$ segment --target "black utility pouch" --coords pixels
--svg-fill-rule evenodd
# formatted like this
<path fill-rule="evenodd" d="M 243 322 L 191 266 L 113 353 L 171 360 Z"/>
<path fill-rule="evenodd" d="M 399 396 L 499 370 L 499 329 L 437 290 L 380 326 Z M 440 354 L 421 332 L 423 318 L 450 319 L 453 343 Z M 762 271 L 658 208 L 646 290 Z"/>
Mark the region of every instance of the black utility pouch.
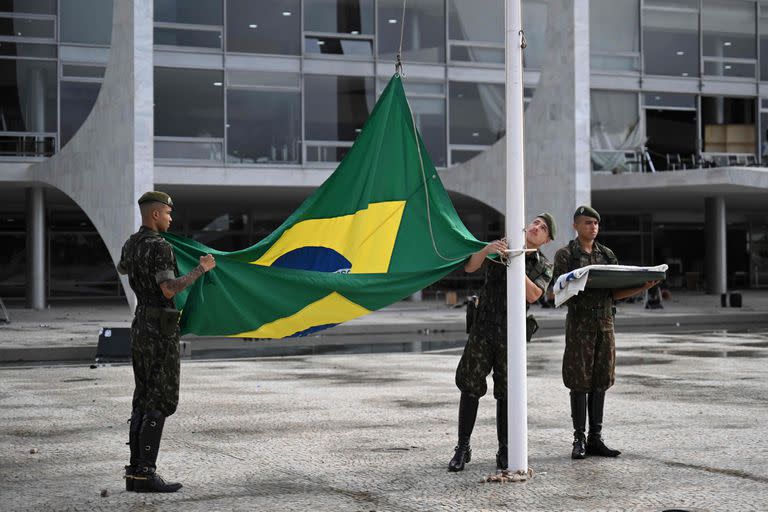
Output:
<path fill-rule="evenodd" d="M 162 308 L 160 316 L 160 331 L 162 336 L 171 336 L 175 335 L 179 324 L 180 312 L 174 308 Z"/>
<path fill-rule="evenodd" d="M 539 326 L 537 321 L 533 315 L 528 315 L 526 319 L 526 341 L 529 342 L 531 341 L 532 337 L 538 330 Z"/>
<path fill-rule="evenodd" d="M 466 312 L 466 333 L 470 332 L 471 328 L 474 323 L 476 315 L 478 302 L 478 298 L 476 295 L 468 296 Z"/>

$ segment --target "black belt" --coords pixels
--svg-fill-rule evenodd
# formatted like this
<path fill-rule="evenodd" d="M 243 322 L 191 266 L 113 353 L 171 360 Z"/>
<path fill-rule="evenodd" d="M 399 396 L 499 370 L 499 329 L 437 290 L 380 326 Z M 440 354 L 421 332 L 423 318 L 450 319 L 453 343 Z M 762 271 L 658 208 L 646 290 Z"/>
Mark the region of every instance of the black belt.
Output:
<path fill-rule="evenodd" d="M 596 318 L 607 318 L 615 315 L 617 309 L 613 306 L 607 307 L 601 307 L 569 306 L 569 313 L 577 314 L 581 314 L 589 316 Z"/>

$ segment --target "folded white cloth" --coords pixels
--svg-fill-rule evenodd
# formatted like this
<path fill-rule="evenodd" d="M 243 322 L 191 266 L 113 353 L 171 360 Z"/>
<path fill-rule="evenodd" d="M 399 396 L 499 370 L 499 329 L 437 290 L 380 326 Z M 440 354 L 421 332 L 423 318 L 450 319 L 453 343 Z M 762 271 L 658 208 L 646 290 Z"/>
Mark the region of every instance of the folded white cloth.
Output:
<path fill-rule="evenodd" d="M 649 267 L 618 265 L 591 265 L 579 268 L 559 276 L 553 287 L 555 298 L 555 306 L 558 307 L 572 297 L 576 295 L 585 289 L 589 276 L 591 270 L 633 271 L 657 271 L 666 272 L 669 265 L 663 264 L 656 266 Z"/>

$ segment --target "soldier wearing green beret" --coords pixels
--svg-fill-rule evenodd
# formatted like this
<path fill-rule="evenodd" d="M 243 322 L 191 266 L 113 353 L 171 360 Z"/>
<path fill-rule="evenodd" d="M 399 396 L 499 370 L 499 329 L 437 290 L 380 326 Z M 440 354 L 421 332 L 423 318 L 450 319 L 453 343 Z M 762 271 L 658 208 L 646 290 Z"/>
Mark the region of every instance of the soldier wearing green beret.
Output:
<path fill-rule="evenodd" d="M 566 319 L 566 336 L 562 370 L 564 384 L 570 391 L 571 413 L 574 431 L 572 458 L 583 459 L 587 455 L 615 457 L 622 452 L 607 447 L 602 440 L 602 428 L 605 393 L 615 382 L 615 368 L 614 301 L 635 295 L 653 286 L 656 282 L 648 282 L 642 287 L 631 289 L 586 289 L 568 301 L 568 313 Z M 554 267 L 554 281 L 563 274 L 584 266 L 600 264 L 619 264 L 613 250 L 596 241 L 601 218 L 596 210 L 588 206 L 579 206 L 574 213 L 574 228 L 578 236 L 556 252 Z M 585 436 L 587 411 L 589 415 L 589 436 Z"/>
<path fill-rule="evenodd" d="M 487 390 L 486 377 L 493 370 L 494 391 L 497 407 L 497 433 L 499 448 L 496 458 L 497 468 L 507 469 L 507 344 L 506 265 L 487 258 L 491 254 L 506 255 L 507 245 L 505 240 L 495 240 L 470 257 L 465 265 L 465 272 L 474 272 L 484 267 L 485 279 L 473 321 L 469 327 L 469 338 L 456 371 L 455 382 L 461 392 L 458 423 L 458 443 L 448 467 L 449 472 L 461 471 L 471 458 L 470 438 L 474 427 L 480 397 L 484 396 Z M 540 247 L 554 239 L 557 227 L 550 213 L 541 213 L 525 229 L 526 248 L 536 250 L 526 255 L 525 266 L 526 280 L 525 284 L 527 305 L 534 302 L 545 292 L 552 277 L 552 265 L 540 251 Z M 532 315 L 528 319 L 526 333 L 528 342 L 537 327 Z"/>
<path fill-rule="evenodd" d="M 171 215 L 173 203 L 169 195 L 158 190 L 144 193 L 138 201 L 142 218 L 142 225 L 137 233 L 132 235 L 123 246 L 118 271 L 127 276 L 137 299 L 137 305 L 131 329 L 132 357 L 135 385 L 129 431 L 130 465 L 125 467 L 126 490 L 141 492 L 174 492 L 183 486 L 178 483 L 166 483 L 156 472 L 156 462 L 165 419 L 174 413 L 178 405 L 180 368 L 178 312 L 175 307 L 173 297 L 215 266 L 214 258 L 210 254 L 200 257 L 199 265 L 187 274 L 179 277 L 174 254 L 170 244 L 159 234 L 168 230 L 172 221 Z"/>

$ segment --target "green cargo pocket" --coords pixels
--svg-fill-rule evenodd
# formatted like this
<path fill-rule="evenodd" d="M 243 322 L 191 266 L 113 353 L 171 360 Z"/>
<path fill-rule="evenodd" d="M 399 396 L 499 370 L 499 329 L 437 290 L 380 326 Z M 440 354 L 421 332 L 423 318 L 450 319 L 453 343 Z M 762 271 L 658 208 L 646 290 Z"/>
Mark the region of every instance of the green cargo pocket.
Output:
<path fill-rule="evenodd" d="M 174 308 L 163 308 L 160 315 L 160 333 L 164 336 L 171 336 L 175 335 L 179 324 L 180 312 Z"/>

